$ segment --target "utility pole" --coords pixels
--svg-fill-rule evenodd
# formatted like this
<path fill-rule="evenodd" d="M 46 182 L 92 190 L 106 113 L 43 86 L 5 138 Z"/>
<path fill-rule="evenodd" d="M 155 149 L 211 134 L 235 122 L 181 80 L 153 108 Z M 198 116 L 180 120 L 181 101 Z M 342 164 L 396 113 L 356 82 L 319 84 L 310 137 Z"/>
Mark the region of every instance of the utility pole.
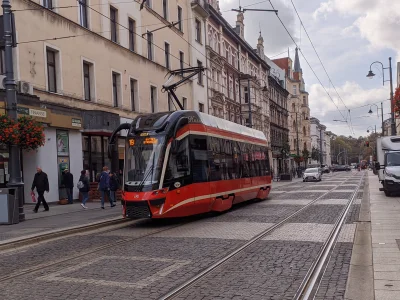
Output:
<path fill-rule="evenodd" d="M 396 128 L 394 111 L 393 92 L 393 87 L 392 68 L 392 59 L 393 58 L 389 57 L 389 64 L 390 82 L 390 92 L 391 110 L 391 132 L 394 137 L 396 134 Z"/>
<path fill-rule="evenodd" d="M 10 0 L 3 0 L 2 4 L 3 12 L 4 43 L 5 57 L 5 72 L 6 76 L 5 80 L 6 94 L 6 109 L 7 113 L 12 120 L 17 121 L 18 118 L 17 113 L 17 104 L 16 83 L 14 79 L 13 60 L 13 44 L 15 40 L 13 42 L 13 33 L 12 18 L 12 14 Z M 23 200 L 20 189 L 24 184 L 22 181 L 20 155 L 20 149 L 18 145 L 9 145 L 9 168 L 10 176 L 8 184 L 9 188 L 15 188 L 15 194 L 19 202 L 19 220 L 24 222 L 25 218 L 23 204 Z"/>
<path fill-rule="evenodd" d="M 320 163 L 322 166 L 323 162 L 323 155 L 322 151 L 323 153 L 322 144 L 322 129 L 320 126 L 320 146 L 319 144 L 320 148 Z"/>

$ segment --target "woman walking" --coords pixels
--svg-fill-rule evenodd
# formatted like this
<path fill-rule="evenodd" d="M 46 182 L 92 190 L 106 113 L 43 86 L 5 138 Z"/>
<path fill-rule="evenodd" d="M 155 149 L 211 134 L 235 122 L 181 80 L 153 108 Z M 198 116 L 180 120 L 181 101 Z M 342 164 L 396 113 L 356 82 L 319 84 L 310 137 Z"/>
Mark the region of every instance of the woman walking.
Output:
<path fill-rule="evenodd" d="M 89 197 L 89 191 L 90 189 L 89 184 L 89 180 L 86 174 L 86 171 L 82 169 L 81 174 L 78 184 L 77 183 L 80 192 L 82 195 L 82 201 L 81 206 L 85 209 L 87 209 L 86 203 Z"/>

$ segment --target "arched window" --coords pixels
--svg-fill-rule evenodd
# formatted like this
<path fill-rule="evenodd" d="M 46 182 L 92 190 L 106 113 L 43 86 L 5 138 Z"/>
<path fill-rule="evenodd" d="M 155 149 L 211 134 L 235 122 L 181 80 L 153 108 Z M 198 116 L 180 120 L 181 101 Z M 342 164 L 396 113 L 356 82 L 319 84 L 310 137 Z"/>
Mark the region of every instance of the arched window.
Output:
<path fill-rule="evenodd" d="M 295 105 L 296 104 L 292 103 L 292 111 L 294 114 L 295 110 Z"/>
<path fill-rule="evenodd" d="M 303 128 L 303 136 L 306 136 L 307 134 L 306 128 L 304 126 Z"/>
<path fill-rule="evenodd" d="M 295 131 L 296 127 L 296 121 L 293 121 L 293 128 Z"/>

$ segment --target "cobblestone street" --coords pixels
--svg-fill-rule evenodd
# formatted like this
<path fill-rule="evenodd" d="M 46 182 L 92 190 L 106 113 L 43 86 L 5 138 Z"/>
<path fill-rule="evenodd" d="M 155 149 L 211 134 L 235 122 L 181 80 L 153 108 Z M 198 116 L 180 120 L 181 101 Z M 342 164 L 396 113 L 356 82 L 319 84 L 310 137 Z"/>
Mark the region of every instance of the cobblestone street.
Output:
<path fill-rule="evenodd" d="M 158 299 L 264 231 L 271 229 L 266 235 L 196 282 L 175 298 L 180 299 L 293 299 L 307 272 L 315 260 L 346 205 L 360 183 L 361 187 L 350 208 L 316 292 L 316 299 L 344 299 L 354 239 L 364 184 L 363 172 L 344 172 L 324 174 L 322 182 L 294 182 L 280 185 L 275 190 L 274 185 L 268 200 L 252 202 L 238 205 L 226 213 L 159 222 L 140 220 L 124 228 L 96 231 L 43 242 L 38 244 L 4 251 L 0 253 L 0 299 Z M 284 220 L 283 224 L 275 228 L 275 224 Z M 298 211 L 296 216 L 285 219 Z"/>

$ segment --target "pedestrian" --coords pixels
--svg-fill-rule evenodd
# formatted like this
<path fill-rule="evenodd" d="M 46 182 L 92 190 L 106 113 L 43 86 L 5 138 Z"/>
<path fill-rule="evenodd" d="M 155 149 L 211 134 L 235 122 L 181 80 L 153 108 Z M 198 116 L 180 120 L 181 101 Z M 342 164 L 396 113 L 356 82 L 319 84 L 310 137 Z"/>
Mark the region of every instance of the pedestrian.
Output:
<path fill-rule="evenodd" d="M 69 172 L 68 168 L 65 168 L 63 174 L 63 178 L 64 186 L 65 186 L 68 199 L 68 204 L 73 204 L 73 189 L 74 185 L 73 180 L 73 175 Z"/>
<path fill-rule="evenodd" d="M 119 180 L 117 175 L 111 172 L 110 173 L 110 194 L 111 202 L 112 200 L 114 207 L 116 204 L 116 191 L 118 190 L 119 186 L 120 185 Z"/>
<path fill-rule="evenodd" d="M 88 175 L 87 177 L 87 173 L 85 170 L 81 170 L 81 175 L 77 184 L 77 188 L 78 187 L 80 192 L 82 195 L 82 201 L 81 206 L 85 209 L 87 209 L 86 203 L 89 197 L 89 193 L 90 189 Z"/>
<path fill-rule="evenodd" d="M 101 194 L 101 208 L 104 209 L 105 200 L 105 196 L 109 196 L 108 197 L 110 203 L 110 206 L 113 207 L 115 206 L 112 202 L 110 195 L 110 178 L 109 174 L 108 167 L 104 166 L 103 169 L 102 173 L 100 174 L 99 183 L 99 190 Z"/>
<path fill-rule="evenodd" d="M 49 211 L 49 207 L 44 197 L 44 191 L 49 192 L 49 183 L 47 174 L 43 172 L 40 166 L 38 166 L 37 169 L 37 173 L 35 174 L 31 189 L 32 193 L 36 187 L 36 190 L 38 194 L 38 200 L 33 212 L 37 213 L 40 205 L 43 201 L 44 211 Z"/>

